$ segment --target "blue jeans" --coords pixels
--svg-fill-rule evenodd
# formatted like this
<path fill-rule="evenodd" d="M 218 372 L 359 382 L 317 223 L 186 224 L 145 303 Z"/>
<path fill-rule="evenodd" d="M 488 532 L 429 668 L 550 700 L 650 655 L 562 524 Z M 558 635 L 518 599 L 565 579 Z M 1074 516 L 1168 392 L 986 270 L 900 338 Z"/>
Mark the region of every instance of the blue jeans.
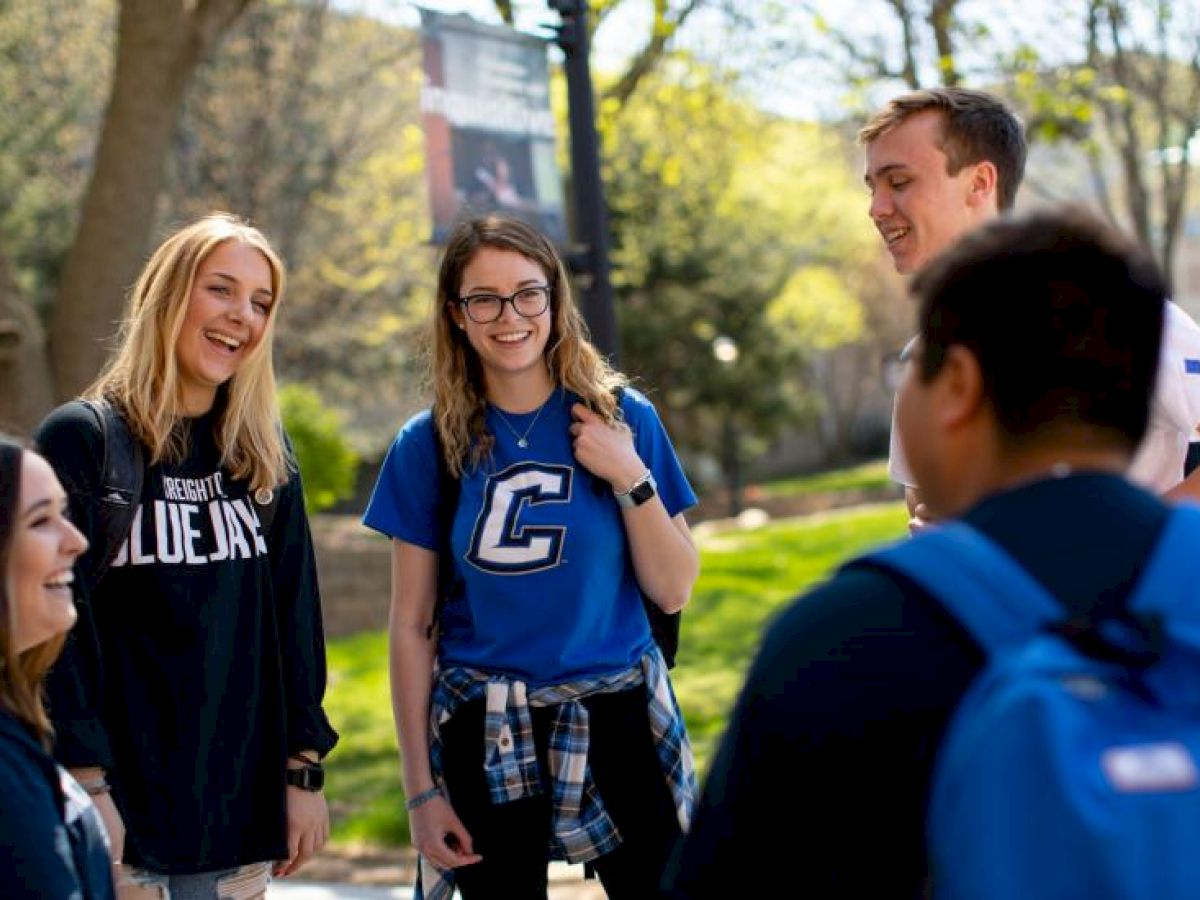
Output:
<path fill-rule="evenodd" d="M 264 862 L 249 864 L 234 868 L 184 875 L 173 875 L 122 865 L 117 887 L 119 900 L 260 900 L 264 897 L 270 878 L 271 863 Z"/>

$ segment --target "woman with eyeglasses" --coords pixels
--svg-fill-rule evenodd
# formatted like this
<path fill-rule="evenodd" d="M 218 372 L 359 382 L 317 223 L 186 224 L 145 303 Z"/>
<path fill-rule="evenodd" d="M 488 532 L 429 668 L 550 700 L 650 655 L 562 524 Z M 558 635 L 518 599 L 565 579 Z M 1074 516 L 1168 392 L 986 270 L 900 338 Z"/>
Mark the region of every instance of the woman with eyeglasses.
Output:
<path fill-rule="evenodd" d="M 654 407 L 610 368 L 587 339 L 562 262 L 547 238 L 517 219 L 493 216 L 462 222 L 449 238 L 439 272 L 432 336 L 432 406 L 403 425 L 384 462 L 364 522 L 393 539 L 390 653 L 394 712 L 400 741 L 411 832 L 422 861 L 418 897 L 447 898 L 456 882 L 466 900 L 545 898 L 548 859 L 592 863 L 610 898 L 652 899 L 671 847 L 688 824 L 695 787 L 690 749 L 661 654 L 652 637 L 641 595 L 668 612 L 684 607 L 697 574 L 699 560 L 682 513 L 696 501 Z"/>
<path fill-rule="evenodd" d="M 52 730 L 42 704 L 42 678 L 57 658 L 77 615 L 72 596 L 72 566 L 88 544 L 67 515 L 67 496 L 50 466 L 41 456 L 0 435 L 0 797 L 0 894 L 7 900 L 112 900 L 114 889 L 108 842 L 100 817 L 84 790 L 49 756 Z"/>

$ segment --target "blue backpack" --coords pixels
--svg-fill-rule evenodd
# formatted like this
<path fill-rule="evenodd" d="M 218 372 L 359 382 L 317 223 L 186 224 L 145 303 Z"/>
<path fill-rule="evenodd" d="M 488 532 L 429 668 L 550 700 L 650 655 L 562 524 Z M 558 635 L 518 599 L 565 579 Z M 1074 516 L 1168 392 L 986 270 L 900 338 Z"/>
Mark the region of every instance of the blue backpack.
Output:
<path fill-rule="evenodd" d="M 1063 623 L 1067 611 L 1028 572 L 984 535 L 963 523 L 948 524 L 859 560 L 906 575 L 936 598 L 986 651 L 988 662 L 951 717 L 934 770 L 926 823 L 932 896 L 949 900 L 1067 900 L 1175 900 L 1200 895 L 1200 507 L 1174 510 L 1121 618 L 1079 624 Z"/>

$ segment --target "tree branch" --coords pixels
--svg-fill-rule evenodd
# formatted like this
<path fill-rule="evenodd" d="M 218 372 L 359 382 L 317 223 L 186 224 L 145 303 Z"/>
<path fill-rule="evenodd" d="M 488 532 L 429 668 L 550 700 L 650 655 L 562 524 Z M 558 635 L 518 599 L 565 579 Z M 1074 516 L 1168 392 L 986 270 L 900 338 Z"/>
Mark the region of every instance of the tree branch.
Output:
<path fill-rule="evenodd" d="M 641 81 L 654 69 L 664 55 L 669 41 L 694 11 L 704 5 L 705 0 L 689 0 L 673 19 L 669 19 L 666 0 L 655 0 L 655 17 L 653 33 L 650 40 L 635 57 L 617 83 L 604 91 L 602 96 L 606 100 L 615 100 L 619 106 L 623 106 L 636 90 Z"/>
<path fill-rule="evenodd" d="M 938 55 L 938 67 L 942 84 L 946 86 L 957 86 L 962 78 L 956 67 L 953 43 L 953 32 L 954 12 L 959 0 L 936 0 L 931 5 L 928 20 L 932 30 Z"/>

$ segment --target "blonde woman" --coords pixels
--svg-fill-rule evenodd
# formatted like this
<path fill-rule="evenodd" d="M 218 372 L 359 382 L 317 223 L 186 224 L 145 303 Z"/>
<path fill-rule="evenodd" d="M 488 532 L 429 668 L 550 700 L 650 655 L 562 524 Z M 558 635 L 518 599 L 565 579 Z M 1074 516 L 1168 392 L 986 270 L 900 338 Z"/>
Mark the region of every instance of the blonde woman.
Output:
<path fill-rule="evenodd" d="M 38 441 L 72 495 L 72 515 L 93 544 L 81 565 L 80 625 L 47 683 L 60 760 L 96 795 L 122 866 L 118 888 L 129 896 L 244 897 L 264 894 L 270 872 L 288 875 L 325 843 L 329 827 L 319 762 L 337 740 L 322 710 L 325 670 L 319 592 L 298 474 L 290 459 L 277 408 L 271 348 L 284 286 L 283 265 L 261 232 L 233 217 L 218 213 L 173 233 L 153 254 L 131 293 L 118 350 L 85 398 L 59 408 L 39 427 Z M 105 429 L 97 404 L 109 404 L 143 450 L 144 484 L 127 537 L 104 559 L 105 532 L 115 504 L 131 502 L 105 487 L 105 461 L 120 445 Z"/>
<path fill-rule="evenodd" d="M 364 522 L 394 539 L 390 629 L 393 706 L 401 745 L 412 838 L 422 857 L 420 897 L 447 898 L 455 881 L 466 898 L 545 898 L 549 858 L 592 863 L 611 898 L 659 897 L 658 881 L 670 849 L 689 821 L 695 782 L 686 733 L 642 604 L 643 594 L 667 613 L 684 607 L 699 563 L 682 512 L 696 501 L 653 406 L 612 370 L 587 341 L 562 263 L 546 237 L 516 219 L 492 216 L 462 223 L 449 238 L 439 276 L 433 339 L 434 407 L 404 424 L 384 463 Z M 439 563 L 449 558 L 441 584 L 449 599 L 439 613 Z M 442 510 L 447 495 L 457 498 L 453 510 Z"/>
<path fill-rule="evenodd" d="M 49 756 L 52 731 L 42 704 L 42 679 L 63 646 L 64 636 L 76 620 L 71 583 L 71 566 L 88 544 L 66 515 L 67 496 L 45 459 L 0 435 L 0 797 L 0 880 L 6 900 L 112 900 L 113 882 L 108 846 L 101 821 L 86 793 Z"/>

